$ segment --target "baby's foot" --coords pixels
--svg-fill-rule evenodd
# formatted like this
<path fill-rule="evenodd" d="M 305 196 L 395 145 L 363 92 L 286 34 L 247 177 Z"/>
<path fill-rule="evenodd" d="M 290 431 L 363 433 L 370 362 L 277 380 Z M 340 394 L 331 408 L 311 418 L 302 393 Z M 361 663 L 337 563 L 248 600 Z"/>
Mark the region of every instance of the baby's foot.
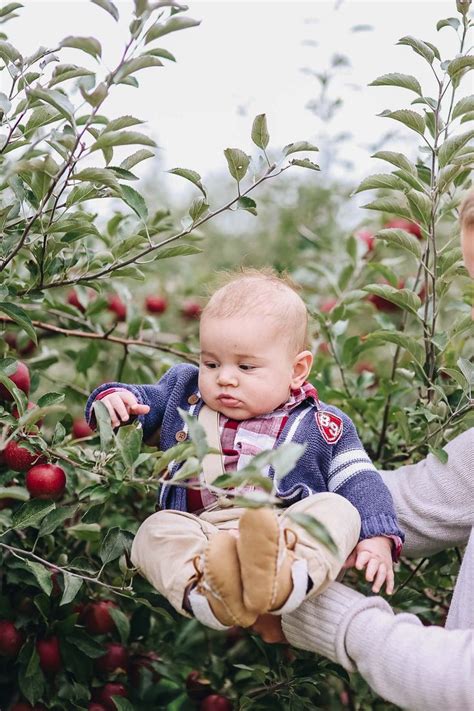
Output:
<path fill-rule="evenodd" d="M 251 612 L 244 606 L 242 584 L 240 572 L 240 565 L 237 553 L 237 539 L 227 531 L 220 531 L 211 537 L 206 551 L 197 564 L 198 572 L 198 579 L 195 587 L 190 593 L 188 599 L 193 613 L 203 624 L 218 629 L 225 629 L 234 625 L 249 627 L 254 623 L 257 617 L 257 613 Z"/>

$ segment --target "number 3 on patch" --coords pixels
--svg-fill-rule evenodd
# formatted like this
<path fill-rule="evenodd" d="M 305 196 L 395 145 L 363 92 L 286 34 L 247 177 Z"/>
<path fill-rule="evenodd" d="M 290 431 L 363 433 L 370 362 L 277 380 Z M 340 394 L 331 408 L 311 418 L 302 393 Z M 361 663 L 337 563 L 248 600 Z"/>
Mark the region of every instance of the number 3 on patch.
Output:
<path fill-rule="evenodd" d="M 336 415 L 326 411 L 318 411 L 316 414 L 316 420 L 320 431 L 325 440 L 329 444 L 334 444 L 338 442 L 343 432 L 343 422 L 341 418 Z"/>

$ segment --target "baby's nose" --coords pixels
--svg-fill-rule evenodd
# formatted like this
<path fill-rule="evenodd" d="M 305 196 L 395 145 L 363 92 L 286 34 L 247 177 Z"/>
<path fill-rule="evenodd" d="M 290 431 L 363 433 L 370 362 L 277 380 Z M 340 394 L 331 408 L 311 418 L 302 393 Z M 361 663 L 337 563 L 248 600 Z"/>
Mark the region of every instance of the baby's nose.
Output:
<path fill-rule="evenodd" d="M 220 367 L 217 380 L 218 384 L 225 386 L 226 385 L 237 385 L 237 376 L 235 370 L 231 368 L 224 368 Z"/>

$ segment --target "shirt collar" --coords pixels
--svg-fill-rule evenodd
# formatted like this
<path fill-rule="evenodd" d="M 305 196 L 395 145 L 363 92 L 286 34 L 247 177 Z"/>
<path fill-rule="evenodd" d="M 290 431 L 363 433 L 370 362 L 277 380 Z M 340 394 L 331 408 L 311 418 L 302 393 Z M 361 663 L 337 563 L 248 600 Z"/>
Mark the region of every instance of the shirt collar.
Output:
<path fill-rule="evenodd" d="M 319 403 L 319 399 L 317 389 L 307 381 L 299 388 L 291 390 L 289 399 L 279 408 L 289 412 L 290 411 L 303 402 L 308 399 L 312 400 L 317 406 Z"/>

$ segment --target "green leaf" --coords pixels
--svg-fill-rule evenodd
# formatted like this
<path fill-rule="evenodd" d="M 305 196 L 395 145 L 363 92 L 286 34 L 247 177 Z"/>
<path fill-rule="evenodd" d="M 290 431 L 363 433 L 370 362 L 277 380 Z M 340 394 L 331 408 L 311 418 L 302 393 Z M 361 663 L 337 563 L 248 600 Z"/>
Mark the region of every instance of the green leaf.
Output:
<path fill-rule="evenodd" d="M 456 364 L 466 379 L 469 386 L 472 387 L 474 386 L 474 364 L 468 360 L 464 358 L 459 358 Z"/>
<path fill-rule="evenodd" d="M 114 83 L 118 84 L 123 82 L 124 79 L 133 73 L 142 69 L 146 68 L 163 66 L 163 64 L 159 58 L 149 55 L 142 55 L 142 56 L 134 58 L 126 62 L 114 77 Z"/>
<path fill-rule="evenodd" d="M 83 631 L 76 627 L 73 635 L 68 636 L 68 642 L 76 647 L 88 657 L 93 659 L 98 658 L 104 655 L 103 643 L 95 641 L 95 640 Z"/>
<path fill-rule="evenodd" d="M 12 45 L 6 41 L 0 38 L 0 56 L 5 60 L 9 61 L 13 63 L 19 60 L 21 61 L 22 57 L 18 50 Z"/>
<path fill-rule="evenodd" d="M 436 27 L 437 31 L 438 31 L 443 28 L 449 26 L 456 30 L 459 28 L 460 24 L 459 19 L 452 17 L 444 19 L 438 21 Z"/>
<path fill-rule="evenodd" d="M 44 517 L 38 532 L 38 538 L 53 533 L 57 528 L 60 525 L 67 519 L 72 518 L 77 510 L 77 506 L 69 506 L 67 507 L 55 508 Z"/>
<path fill-rule="evenodd" d="M 420 181 L 413 173 L 401 169 L 393 172 L 393 174 L 401 179 L 405 183 L 414 189 L 420 192 L 425 192 L 427 186 Z"/>
<path fill-rule="evenodd" d="M 423 346 L 414 338 L 396 331 L 382 330 L 378 330 L 368 334 L 365 339 L 365 344 L 370 344 L 383 345 L 387 343 L 393 343 L 403 348 L 411 354 L 418 365 L 422 367 L 425 359 L 425 354 Z"/>
<path fill-rule="evenodd" d="M 12 528 L 19 529 L 31 526 L 36 526 L 49 513 L 56 508 L 54 503 L 50 501 L 38 499 L 31 499 L 14 512 L 12 519 Z"/>
<path fill-rule="evenodd" d="M 227 161 L 229 171 L 232 177 L 239 183 L 243 179 L 247 172 L 250 162 L 250 157 L 241 150 L 237 149 L 228 148 L 224 150 L 224 154 Z"/>
<path fill-rule="evenodd" d="M 437 268 L 436 272 L 438 277 L 442 276 L 455 265 L 462 261 L 463 257 L 462 250 L 457 246 L 445 251 L 438 255 L 437 264 Z"/>
<path fill-rule="evenodd" d="M 146 223 L 148 216 L 148 210 L 144 199 L 141 194 L 129 186 L 121 185 L 120 191 L 124 201 L 135 213 L 141 220 Z"/>
<path fill-rule="evenodd" d="M 107 12 L 117 21 L 119 20 L 119 12 L 117 8 L 111 0 L 90 0 L 95 4 L 101 7 Z"/>
<path fill-rule="evenodd" d="M 93 37 L 80 37 L 68 36 L 59 43 L 59 47 L 66 47 L 79 49 L 89 54 L 97 59 L 101 57 L 102 51 L 99 41 Z"/>
<path fill-rule="evenodd" d="M 252 140 L 256 146 L 264 150 L 265 150 L 269 142 L 269 135 L 267 127 L 266 114 L 261 114 L 256 116 L 253 122 L 251 136 Z"/>
<path fill-rule="evenodd" d="M 167 171 L 171 174 L 180 176 L 180 177 L 184 178 L 194 184 L 201 191 L 205 198 L 207 198 L 207 194 L 205 189 L 201 182 L 201 178 L 200 174 L 193 170 L 178 167 Z"/>
<path fill-rule="evenodd" d="M 155 154 L 151 151 L 146 149 L 141 149 L 126 158 L 121 162 L 120 167 L 126 170 L 129 170 L 140 162 L 145 160 L 149 158 L 153 158 Z"/>
<path fill-rule="evenodd" d="M 406 194 L 412 212 L 416 220 L 423 223 L 427 226 L 430 223 L 431 219 L 432 202 L 425 194 L 415 190 L 409 190 Z"/>
<path fill-rule="evenodd" d="M 117 445 L 125 465 L 130 467 L 134 465 L 140 453 L 142 444 L 142 429 L 133 424 L 128 426 L 122 426 L 119 430 L 116 436 Z"/>
<path fill-rule="evenodd" d="M 106 407 L 101 401 L 96 401 L 93 405 L 94 412 L 100 436 L 100 446 L 102 451 L 107 451 L 114 439 L 114 435 L 111 423 L 110 416 Z"/>
<path fill-rule="evenodd" d="M 319 165 L 315 164 L 315 163 L 308 159 L 292 159 L 290 162 L 291 166 L 292 165 L 309 169 L 316 171 L 319 171 L 320 169 Z"/>
<path fill-rule="evenodd" d="M 160 57 L 166 59 L 170 61 L 176 62 L 176 59 L 173 54 L 168 51 L 168 50 L 160 48 L 154 48 L 156 49 L 151 49 L 146 51 L 144 54 L 154 56 Z"/>
<path fill-rule="evenodd" d="M 422 94 L 422 89 L 418 79 L 412 75 L 410 75 L 399 73 L 389 73 L 380 76 L 371 82 L 368 86 L 395 86 L 407 89 L 413 91 L 421 96 Z"/>
<path fill-rule="evenodd" d="M 200 21 L 197 21 L 189 17 L 173 16 L 161 24 L 158 22 L 150 28 L 145 37 L 145 45 L 152 41 L 167 34 L 200 25 Z"/>
<path fill-rule="evenodd" d="M 24 133 L 25 137 L 32 133 L 37 129 L 48 124 L 59 120 L 62 114 L 54 107 L 49 105 L 42 105 L 35 108 L 32 112 L 29 119 L 26 124 Z"/>
<path fill-rule="evenodd" d="M 116 707 L 117 711 L 136 711 L 136 707 L 128 700 L 122 696 L 112 695 L 111 698 Z M 172 711 L 173 702 L 169 704 L 167 704 L 168 708 Z M 186 700 L 190 697 L 186 696 Z"/>
<path fill-rule="evenodd" d="M 204 197 L 197 197 L 193 202 L 189 210 L 189 214 L 194 223 L 198 221 L 202 217 L 209 211 L 209 205 Z"/>
<path fill-rule="evenodd" d="M 433 447 L 429 444 L 429 451 L 443 464 L 447 464 L 449 457 L 448 453 L 443 449 L 439 447 Z"/>
<path fill-rule="evenodd" d="M 374 174 L 364 179 L 353 192 L 353 195 L 366 190 L 383 189 L 388 189 L 403 190 L 405 187 L 404 183 L 397 177 L 392 174 Z"/>
<path fill-rule="evenodd" d="M 442 168 L 449 164 L 457 153 L 469 142 L 474 138 L 474 130 L 470 130 L 462 134 L 456 135 L 446 140 L 439 149 L 438 154 L 439 166 Z"/>
<path fill-rule="evenodd" d="M 60 64 L 55 67 L 49 86 L 52 86 L 67 80 L 78 77 L 87 76 L 94 76 L 94 73 L 86 68 L 71 64 Z"/>
<path fill-rule="evenodd" d="M 302 528 L 315 539 L 327 547 L 334 555 L 338 555 L 338 547 L 326 527 L 312 515 L 308 514 L 294 512 L 296 513 L 290 513 L 286 516 Z"/>
<path fill-rule="evenodd" d="M 112 170 L 105 168 L 87 168 L 73 175 L 73 180 L 86 181 L 95 184 L 105 185 L 108 187 L 120 190 L 120 187 L 117 179 Z"/>
<path fill-rule="evenodd" d="M 404 195 L 393 196 L 385 196 L 377 199 L 363 206 L 363 208 L 373 210 L 390 213 L 411 219 L 411 214 L 407 200 Z"/>
<path fill-rule="evenodd" d="M 44 565 L 28 560 L 27 565 L 35 577 L 41 588 L 45 593 L 48 597 L 51 593 L 52 589 L 51 570 L 46 569 Z"/>
<path fill-rule="evenodd" d="M 244 210 L 256 216 L 257 215 L 256 202 L 251 198 L 245 196 L 239 198 L 237 204 L 237 209 Z"/>
<path fill-rule="evenodd" d="M 292 471 L 303 454 L 306 449 L 306 444 L 302 444 L 295 442 L 289 442 L 270 452 L 269 460 L 275 472 L 274 480 L 278 483 L 290 472 Z"/>
<path fill-rule="evenodd" d="M 195 447 L 196 454 L 200 462 L 208 452 L 209 448 L 207 441 L 205 430 L 196 417 L 191 415 L 186 411 L 180 408 L 178 408 L 179 415 L 186 424 L 192 441 Z"/>
<path fill-rule="evenodd" d="M 410 46 L 414 51 L 425 59 L 428 63 L 432 64 L 435 57 L 435 54 L 432 48 L 426 43 L 418 39 L 411 36 L 405 36 L 400 39 L 397 43 L 399 45 L 403 45 Z"/>
<path fill-rule="evenodd" d="M 103 82 L 97 85 L 92 92 L 87 92 L 82 85 L 80 86 L 80 90 L 83 97 L 93 108 L 98 107 L 104 100 L 108 95 L 109 90 L 107 84 Z"/>
<path fill-rule="evenodd" d="M 66 572 L 63 572 L 64 587 L 64 591 L 61 600 L 59 604 L 60 606 L 68 604 L 74 600 L 81 587 L 83 583 L 83 579 L 74 575 L 72 575 Z"/>
<path fill-rule="evenodd" d="M 93 143 L 90 149 L 91 152 L 100 149 L 123 145 L 146 145 L 154 147 L 157 145 L 154 140 L 142 133 L 131 131 L 104 131 L 99 137 L 95 143 Z"/>
<path fill-rule="evenodd" d="M 51 89 L 46 90 L 41 88 L 34 88 L 29 91 L 29 95 L 31 98 L 38 99 L 46 103 L 51 105 L 58 110 L 60 114 L 73 124 L 74 124 L 74 107 L 67 97 L 64 94 L 57 90 Z"/>
<path fill-rule="evenodd" d="M 455 105 L 452 114 L 452 119 L 455 119 L 464 114 L 470 112 L 474 111 L 474 94 L 461 98 Z"/>
<path fill-rule="evenodd" d="M 287 156 L 293 153 L 307 151 L 319 151 L 319 148 L 310 143 L 306 141 L 300 141 L 294 142 L 289 144 L 284 147 L 283 152 L 284 155 Z"/>
<path fill-rule="evenodd" d="M 202 250 L 194 245 L 184 244 L 180 244 L 174 246 L 161 248 L 155 251 L 155 259 L 163 259 L 170 258 L 178 256 L 190 256 L 195 254 L 202 253 Z"/>
<path fill-rule="evenodd" d="M 419 241 L 415 236 L 402 229 L 396 228 L 386 228 L 388 229 L 383 229 L 377 232 L 375 236 L 385 241 L 390 245 L 395 245 L 404 249 L 414 255 L 417 259 L 421 258 L 421 249 Z"/>
<path fill-rule="evenodd" d="M 437 183 L 438 190 L 443 193 L 447 187 L 451 184 L 456 177 L 463 169 L 462 165 L 449 165 L 439 171 Z"/>
<path fill-rule="evenodd" d="M 109 613 L 114 621 L 119 633 L 121 640 L 122 644 L 126 644 L 128 640 L 130 632 L 130 623 L 128 618 L 124 612 L 117 608 L 111 606 L 109 609 Z"/>
<path fill-rule="evenodd" d="M 11 103 L 6 94 L 0 92 L 0 112 L 7 115 L 11 108 Z"/>
<path fill-rule="evenodd" d="M 124 115 L 114 119 L 110 120 L 106 125 L 102 132 L 101 136 L 107 132 L 116 131 L 133 126 L 139 125 L 145 122 L 131 115 Z"/>
<path fill-rule="evenodd" d="M 450 61 L 447 69 L 448 73 L 452 79 L 460 73 L 474 68 L 474 55 L 467 55 L 465 56 L 458 57 Z"/>
<path fill-rule="evenodd" d="M 425 126 L 425 118 L 413 110 L 405 109 L 393 111 L 386 110 L 377 115 L 383 117 L 387 117 L 402 123 L 412 130 L 424 136 Z"/>
<path fill-rule="evenodd" d="M 30 318 L 27 312 L 20 306 L 13 304 L 4 302 L 0 302 L 0 311 L 12 318 L 14 322 L 22 328 L 37 346 L 37 335 Z"/>
<path fill-rule="evenodd" d="M 4 7 L 0 8 L 0 17 L 4 17 L 15 11 L 15 10 L 23 7 L 22 3 L 16 2 L 7 3 Z"/>
<path fill-rule="evenodd" d="M 29 494 L 27 490 L 23 487 L 19 486 L 0 486 L 0 500 L 7 499 L 13 499 L 18 501 L 26 502 L 29 498 Z"/>
<path fill-rule="evenodd" d="M 100 546 L 99 555 L 102 562 L 105 565 L 118 558 L 123 554 L 130 551 L 133 538 L 133 534 L 128 531 L 122 530 L 118 527 L 113 527 L 108 530 Z"/>
<path fill-rule="evenodd" d="M 416 175 L 416 168 L 414 164 L 405 157 L 402 153 L 387 151 L 378 151 L 370 157 L 380 159 L 390 163 L 401 169 Z"/>
<path fill-rule="evenodd" d="M 472 111 L 465 114 L 464 114 L 461 120 L 461 124 L 474 120 L 474 111 Z"/>
<path fill-rule="evenodd" d="M 418 295 L 408 289 L 398 289 L 388 284 L 370 284 L 362 289 L 370 294 L 374 294 L 393 303 L 402 308 L 409 311 L 417 316 L 417 312 L 421 305 L 421 301 Z"/>
<path fill-rule="evenodd" d="M 40 397 L 37 402 L 38 407 L 48 407 L 54 405 L 59 404 L 64 401 L 65 397 L 64 393 L 49 392 Z"/>

